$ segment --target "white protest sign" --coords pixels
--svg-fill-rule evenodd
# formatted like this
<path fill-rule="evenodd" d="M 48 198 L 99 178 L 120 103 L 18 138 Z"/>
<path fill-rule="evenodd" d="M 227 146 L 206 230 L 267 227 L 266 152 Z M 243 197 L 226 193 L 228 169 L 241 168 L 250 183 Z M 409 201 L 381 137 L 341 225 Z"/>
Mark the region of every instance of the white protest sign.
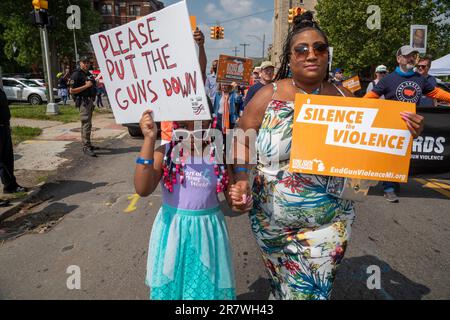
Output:
<path fill-rule="evenodd" d="M 139 121 L 143 112 L 149 109 L 153 110 L 155 121 L 200 120 L 211 119 L 193 37 L 186 2 L 182 1 L 178 3 L 129 23 L 110 30 L 92 35 L 91 40 L 98 63 L 103 76 L 105 85 L 114 115 L 117 123 L 135 123 Z"/>

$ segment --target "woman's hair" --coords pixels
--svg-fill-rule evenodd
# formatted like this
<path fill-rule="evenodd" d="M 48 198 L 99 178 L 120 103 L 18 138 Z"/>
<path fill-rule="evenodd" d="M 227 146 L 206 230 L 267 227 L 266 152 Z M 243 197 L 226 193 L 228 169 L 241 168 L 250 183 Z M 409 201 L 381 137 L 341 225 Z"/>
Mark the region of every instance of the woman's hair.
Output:
<path fill-rule="evenodd" d="M 320 28 L 316 21 L 313 18 L 313 14 L 310 10 L 304 13 L 295 17 L 293 23 L 292 27 L 289 29 L 287 37 L 284 43 L 282 56 L 280 58 L 281 65 L 279 69 L 275 78 L 275 81 L 283 79 L 288 78 L 290 73 L 289 63 L 291 52 L 292 41 L 295 36 L 305 31 L 314 30 L 318 32 L 324 39 L 326 44 L 329 44 L 328 39 L 324 32 Z M 327 71 L 325 79 L 328 79 L 329 76 Z"/>

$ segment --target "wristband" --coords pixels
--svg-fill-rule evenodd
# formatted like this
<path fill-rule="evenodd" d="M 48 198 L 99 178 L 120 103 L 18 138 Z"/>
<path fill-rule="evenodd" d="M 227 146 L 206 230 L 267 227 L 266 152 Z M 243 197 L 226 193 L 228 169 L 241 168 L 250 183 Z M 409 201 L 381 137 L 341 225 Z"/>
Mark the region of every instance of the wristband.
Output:
<path fill-rule="evenodd" d="M 236 173 L 243 172 L 248 173 L 249 170 L 247 168 L 243 167 L 237 167 L 235 168 L 234 169 L 234 173 Z"/>
<path fill-rule="evenodd" d="M 155 162 L 154 161 L 153 159 L 145 159 L 141 157 L 139 157 L 136 159 L 136 163 L 139 164 L 147 165 L 151 165 Z"/>

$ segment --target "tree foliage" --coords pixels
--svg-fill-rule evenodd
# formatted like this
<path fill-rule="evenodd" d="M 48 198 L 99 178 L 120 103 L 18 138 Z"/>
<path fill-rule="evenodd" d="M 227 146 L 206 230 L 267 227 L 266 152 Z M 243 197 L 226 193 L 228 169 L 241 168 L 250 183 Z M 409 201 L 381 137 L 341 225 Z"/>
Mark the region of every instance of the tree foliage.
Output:
<path fill-rule="evenodd" d="M 410 35 L 410 24 L 428 25 L 428 37 L 427 54 L 431 54 L 435 59 L 450 52 L 450 0 L 416 0 L 402 1 L 380 0 L 320 0 L 316 6 L 317 16 L 321 27 L 329 38 L 330 44 L 334 49 L 333 66 L 337 66 L 367 75 L 379 64 L 386 64 L 391 71 L 396 65 L 395 54 L 398 48 L 409 43 Z M 366 9 L 371 5 L 378 5 L 381 10 L 381 29 L 370 30 L 367 25 L 367 21 L 371 15 Z"/>
<path fill-rule="evenodd" d="M 33 64 L 42 64 L 40 37 L 38 27 L 31 24 L 30 13 L 33 9 L 31 4 L 31 0 L 22 1 L 12 0 L 1 0 L 0 5 L 0 47 L 2 51 L 0 57 L 4 68 L 8 69 L 8 64 L 16 64 L 20 66 L 28 67 Z M 49 15 L 54 15 L 56 23 L 54 27 L 48 30 L 50 41 L 54 41 L 58 58 L 66 56 L 74 58 L 73 31 L 68 29 L 66 23 L 69 16 L 66 11 L 70 1 L 64 0 L 53 0 L 49 2 Z M 94 33 L 98 32 L 101 19 L 100 15 L 92 9 L 90 0 L 79 0 L 70 2 L 79 6 L 81 10 L 81 29 L 76 31 L 77 44 L 79 53 L 88 50 L 89 36 Z M 16 47 L 16 53 L 14 53 L 13 47 Z"/>

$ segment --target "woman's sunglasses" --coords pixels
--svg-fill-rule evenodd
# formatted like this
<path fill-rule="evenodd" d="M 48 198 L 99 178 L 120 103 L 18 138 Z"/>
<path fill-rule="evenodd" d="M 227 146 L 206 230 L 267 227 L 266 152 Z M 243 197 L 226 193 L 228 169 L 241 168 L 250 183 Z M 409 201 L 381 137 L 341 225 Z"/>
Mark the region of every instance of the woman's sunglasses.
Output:
<path fill-rule="evenodd" d="M 294 55 L 297 60 L 306 60 L 311 50 L 309 46 L 305 44 L 302 44 L 295 47 L 294 48 Z M 315 55 L 317 56 L 326 54 L 328 51 L 329 45 L 325 43 L 314 43 L 312 46 L 312 50 L 313 50 Z"/>

